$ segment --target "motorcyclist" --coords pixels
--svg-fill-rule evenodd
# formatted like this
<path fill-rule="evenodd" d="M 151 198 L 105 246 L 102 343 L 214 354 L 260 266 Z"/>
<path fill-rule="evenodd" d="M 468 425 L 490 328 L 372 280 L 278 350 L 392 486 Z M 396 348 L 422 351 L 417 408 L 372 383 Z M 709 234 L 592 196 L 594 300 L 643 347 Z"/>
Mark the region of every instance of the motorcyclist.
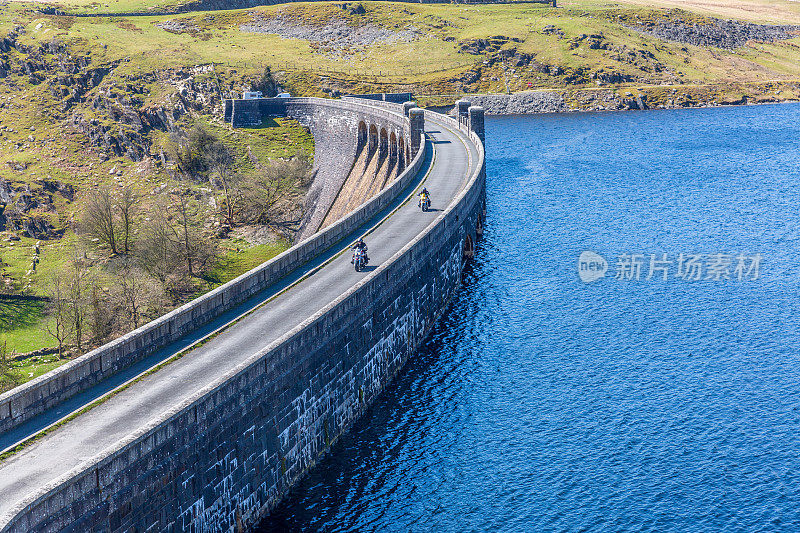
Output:
<path fill-rule="evenodd" d="M 365 257 L 365 265 L 369 260 L 367 253 L 368 248 L 362 237 L 352 246 L 352 250 L 355 252 L 363 252 Z M 355 253 L 352 260 L 351 258 L 351 263 L 354 263 L 355 259 Z"/>
<path fill-rule="evenodd" d="M 419 199 L 418 206 L 422 207 L 422 202 L 426 199 L 430 199 L 430 195 L 427 189 L 428 188 L 423 187 L 423 188 L 419 195 Z"/>

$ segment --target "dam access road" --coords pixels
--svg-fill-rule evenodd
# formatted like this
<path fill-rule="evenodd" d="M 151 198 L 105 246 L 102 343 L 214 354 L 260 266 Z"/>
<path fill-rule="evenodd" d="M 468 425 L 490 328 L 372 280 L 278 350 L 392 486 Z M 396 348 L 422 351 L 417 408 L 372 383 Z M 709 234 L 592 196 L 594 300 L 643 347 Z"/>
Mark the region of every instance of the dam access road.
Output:
<path fill-rule="evenodd" d="M 19 512 L 29 512 L 34 501 L 96 463 L 105 451 L 135 434 L 151 422 L 183 404 L 199 391 L 207 389 L 276 341 L 365 280 L 375 269 L 395 256 L 445 215 L 445 210 L 463 190 L 483 160 L 483 154 L 451 118 L 438 120 L 426 112 L 424 162 L 416 176 L 394 201 L 331 248 L 223 316 L 193 333 L 193 340 L 215 332 L 194 348 L 184 339 L 158 351 L 157 360 L 147 359 L 154 367 L 180 353 L 185 354 L 123 388 L 86 412 L 45 433 L 0 463 L 0 531 L 20 530 L 18 524 L 11 528 Z M 61 405 L 48 410 L 19 426 L 0 435 L 0 450 L 30 438 L 64 414 L 65 406 Z M 364 236 L 369 247 L 370 265 L 365 272 L 355 272 L 350 262 L 349 246 L 360 236 Z M 69 400 L 68 413 L 87 406 L 113 389 L 101 383 Z M 419 211 L 414 196 L 423 183 L 432 193 L 432 210 L 426 213 Z M 44 530 L 61 529 L 52 524 Z M 60 410 L 58 417 L 51 411 Z"/>

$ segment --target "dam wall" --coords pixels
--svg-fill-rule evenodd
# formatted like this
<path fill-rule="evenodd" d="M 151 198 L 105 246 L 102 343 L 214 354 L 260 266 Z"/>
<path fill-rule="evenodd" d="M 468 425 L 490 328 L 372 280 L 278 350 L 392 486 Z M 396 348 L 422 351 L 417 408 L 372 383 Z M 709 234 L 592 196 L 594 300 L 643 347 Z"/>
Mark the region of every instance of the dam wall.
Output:
<path fill-rule="evenodd" d="M 382 97 L 376 102 L 353 99 L 332 100 L 295 98 L 234 99 L 225 101 L 224 119 L 234 127 L 258 127 L 271 117 L 291 117 L 310 129 L 315 141 L 315 178 L 307 194 L 305 204 L 305 215 L 298 232 L 297 240 L 306 238 L 318 231 L 350 173 L 357 155 L 364 146 L 377 147 L 388 152 L 403 154 L 404 167 L 411 158 L 412 138 L 419 138 L 419 132 L 400 114 L 402 107 L 393 102 L 401 100 L 405 101 L 410 97 L 410 93 L 387 93 L 368 97 Z M 387 143 L 378 142 L 385 136 Z"/>
<path fill-rule="evenodd" d="M 62 366 L 0 396 L 0 432 L 8 431 L 121 372 L 161 349 L 185 337 L 273 284 L 301 265 L 314 258 L 347 235 L 387 205 L 394 198 L 383 194 L 379 200 L 355 211 L 353 215 L 317 234 L 312 231 L 298 244 L 264 264 L 155 320 Z M 339 185 L 347 178 L 358 141 L 358 123 L 367 120 L 411 133 L 410 121 L 400 113 L 365 105 L 360 102 L 297 98 L 293 99 L 270 99 L 242 101 L 256 103 L 257 120 L 260 125 L 262 115 L 289 113 L 316 132 L 320 151 L 315 161 L 331 161 L 331 170 L 320 164 L 320 172 L 332 178 L 320 180 L 323 184 L 337 183 L 335 176 L 342 176 Z M 413 178 L 423 161 L 418 156 L 398 182 L 406 183 Z M 317 204 L 333 201 L 338 190 L 325 187 L 318 195 Z M 321 223 L 326 207 L 317 217 Z M 391 188 L 395 194 L 405 186 Z M 420 139 L 422 132 L 417 128 L 414 133 Z M 275 106 L 269 100 L 279 100 Z"/>
<path fill-rule="evenodd" d="M 0 528 L 4 532 L 73 530 L 85 532 L 160 531 L 245 531 L 252 528 L 359 417 L 419 346 L 460 285 L 463 266 L 480 234 L 485 214 L 485 175 L 481 114 L 473 107 L 467 126 L 441 116 L 424 115 L 463 132 L 478 154 L 470 175 L 463 177 L 464 186 L 429 227 L 345 293 L 260 352 L 177 407 L 94 458 L 91 467 L 76 470 L 41 490 L 40 494 L 11 511 L 13 518 Z M 350 219 L 365 220 L 363 212 L 377 213 L 377 206 L 395 198 L 419 171 L 423 155 L 434 149 L 430 142 L 422 143 L 412 163 L 397 180 L 361 208 L 319 235 L 350 225 Z"/>

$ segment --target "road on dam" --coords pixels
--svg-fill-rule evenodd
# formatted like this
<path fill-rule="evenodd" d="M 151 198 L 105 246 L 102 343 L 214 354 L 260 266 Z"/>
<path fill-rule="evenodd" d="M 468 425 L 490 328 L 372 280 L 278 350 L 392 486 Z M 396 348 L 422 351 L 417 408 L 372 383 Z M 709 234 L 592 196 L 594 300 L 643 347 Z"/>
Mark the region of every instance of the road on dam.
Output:
<path fill-rule="evenodd" d="M 432 224 L 466 184 L 479 158 L 472 143 L 464 141 L 465 133 L 454 131 L 426 115 L 426 133 L 428 138 L 424 164 L 418 176 L 396 201 L 330 250 L 256 297 L 257 301 L 247 302 L 238 308 L 239 319 L 181 357 L 134 383 L 70 421 L 49 432 L 0 463 L 0 528 L 10 517 L 3 513 L 12 509 L 29 495 L 86 466 L 97 455 L 169 410 L 275 341 L 354 286 L 376 266 L 386 261 Z M 354 240 L 361 235 L 366 235 L 371 265 L 366 272 L 355 272 L 346 251 Z M 52 413 L 44 413 L 37 425 L 36 421 L 0 436 L 0 450 L 7 446 L 10 438 L 15 442 L 38 432 L 46 425 L 41 420 L 58 420 Z M 415 201 L 408 201 L 423 184 L 432 192 L 432 211 L 423 214 Z M 187 341 L 182 340 L 159 352 L 164 360 L 186 349 Z M 108 391 L 101 387 L 80 395 L 81 405 L 88 405 Z M 213 331 L 213 325 L 206 325 L 206 332 Z"/>

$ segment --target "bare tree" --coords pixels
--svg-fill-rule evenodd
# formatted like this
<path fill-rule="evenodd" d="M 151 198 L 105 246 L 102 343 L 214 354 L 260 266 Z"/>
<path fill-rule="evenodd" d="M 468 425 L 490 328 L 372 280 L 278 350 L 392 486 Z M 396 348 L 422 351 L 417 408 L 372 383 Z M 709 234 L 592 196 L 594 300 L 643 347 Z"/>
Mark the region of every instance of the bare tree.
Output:
<path fill-rule="evenodd" d="M 51 336 L 56 340 L 58 347 L 58 355 L 61 359 L 64 355 L 64 349 L 72 333 L 72 328 L 73 322 L 71 316 L 65 283 L 60 275 L 55 275 L 51 281 L 49 292 L 51 303 L 51 313 L 52 320 L 46 324 L 46 329 Z"/>
<path fill-rule="evenodd" d="M 92 192 L 89 198 L 84 215 L 83 223 L 85 228 L 88 233 L 102 242 L 108 245 L 113 254 L 118 254 L 117 237 L 118 231 L 116 227 L 115 220 L 114 205 L 110 190 L 106 187 L 100 187 Z"/>
<path fill-rule="evenodd" d="M 139 199 L 132 186 L 127 186 L 121 189 L 119 197 L 115 198 L 111 190 L 107 187 L 100 187 L 91 193 L 84 213 L 83 224 L 86 231 L 95 238 L 108 245 L 113 255 L 122 254 L 128 254 L 131 250 L 135 216 L 138 208 Z"/>
<path fill-rule="evenodd" d="M 232 227 L 235 225 L 235 215 L 237 210 L 238 198 L 238 190 L 233 182 L 237 176 L 232 172 L 233 157 L 230 151 L 224 143 L 218 141 L 208 145 L 205 155 L 206 160 L 209 166 L 212 170 L 219 178 L 222 185 L 225 198 L 224 204 L 226 213 L 225 215 L 226 223 Z"/>
<path fill-rule="evenodd" d="M 83 337 L 85 322 L 87 281 L 88 271 L 82 261 L 82 260 L 76 257 L 71 263 L 68 280 L 66 295 L 77 349 L 81 351 L 83 347 Z"/>
<path fill-rule="evenodd" d="M 12 365 L 12 355 L 5 339 L 0 340 L 0 393 L 4 392 L 16 386 L 19 382 L 19 376 L 14 371 Z"/>
<path fill-rule="evenodd" d="M 88 290 L 88 312 L 89 326 L 92 330 L 93 340 L 96 344 L 101 344 L 111 338 L 115 328 L 116 320 L 118 314 L 114 306 L 96 280 L 90 280 L 90 286 Z"/>
<path fill-rule="evenodd" d="M 217 254 L 218 247 L 203 224 L 208 219 L 206 210 L 195 200 L 191 191 L 185 190 L 172 193 L 168 204 L 165 198 L 158 200 L 143 224 L 142 235 L 138 242 L 135 254 L 139 265 L 143 271 L 160 281 L 165 290 L 175 295 L 183 294 L 192 290 L 190 278 L 202 276 Z"/>
<path fill-rule="evenodd" d="M 175 254 L 172 229 L 169 217 L 169 206 L 162 198 L 153 205 L 147 218 L 144 223 L 143 234 L 137 247 L 136 255 L 139 263 L 146 272 L 160 281 L 164 285 L 175 269 Z"/>
<path fill-rule="evenodd" d="M 139 199 L 132 186 L 127 186 L 122 189 L 118 204 L 119 217 L 120 221 L 120 230 L 122 242 L 123 253 L 128 254 L 131 249 L 131 243 L 133 232 L 134 218 L 136 214 L 139 201 Z"/>
<path fill-rule="evenodd" d="M 148 318 L 148 311 L 157 313 L 160 309 L 163 291 L 158 282 L 147 275 L 144 271 L 127 264 L 120 274 L 120 287 L 121 303 L 129 321 L 130 330 L 138 328 Z"/>
<path fill-rule="evenodd" d="M 303 195 L 302 190 L 312 169 L 308 157 L 298 157 L 290 160 L 276 160 L 267 165 L 260 165 L 258 174 L 248 176 L 241 180 L 240 204 L 239 217 L 243 222 L 253 224 L 263 224 L 284 229 L 299 222 Z"/>
<path fill-rule="evenodd" d="M 187 273 L 190 277 L 199 276 L 216 256 L 216 247 L 203 230 L 201 223 L 201 218 L 196 204 L 188 192 L 184 192 L 175 195 L 174 207 L 176 216 L 176 223 L 172 227 L 173 236 L 178 244 L 178 250 Z"/>

